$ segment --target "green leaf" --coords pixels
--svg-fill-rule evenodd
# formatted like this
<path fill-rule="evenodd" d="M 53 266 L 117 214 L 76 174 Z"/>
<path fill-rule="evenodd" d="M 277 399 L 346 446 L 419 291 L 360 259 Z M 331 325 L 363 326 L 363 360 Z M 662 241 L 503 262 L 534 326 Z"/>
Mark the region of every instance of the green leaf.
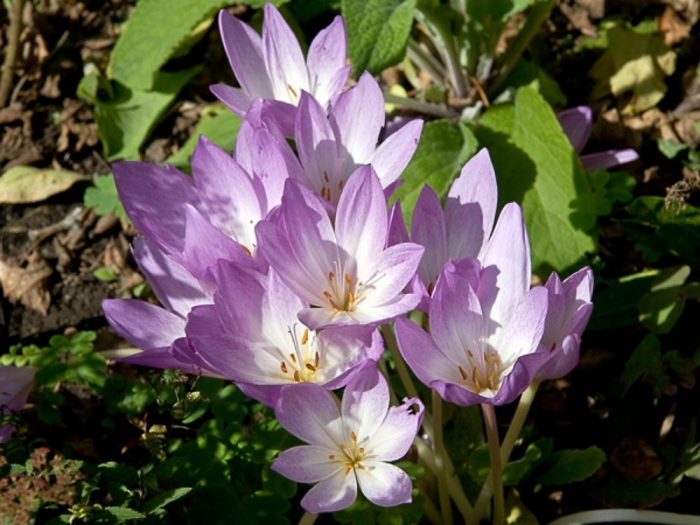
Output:
<path fill-rule="evenodd" d="M 0 176 L 0 203 L 8 204 L 27 203 L 39 202 L 68 189 L 79 181 L 89 180 L 88 176 L 68 171 L 36 168 L 28 166 L 14 166 Z"/>
<path fill-rule="evenodd" d="M 397 64 L 404 58 L 407 43 L 412 23 L 416 0 L 343 0 L 341 5 L 342 13 L 346 20 L 348 28 L 349 48 L 349 53 L 356 77 L 362 71 L 367 70 L 374 74 L 378 74 L 387 67 Z"/>
<path fill-rule="evenodd" d="M 111 161 L 119 159 L 139 159 L 139 149 L 182 88 L 199 71 L 197 67 L 174 73 L 158 73 L 152 92 L 132 89 L 118 83 L 114 84 L 114 98 L 107 101 L 98 101 L 95 110 L 95 118 L 107 158 Z"/>
<path fill-rule="evenodd" d="M 659 139 L 657 143 L 659 151 L 666 157 L 670 159 L 674 158 L 681 152 L 690 148 L 687 144 L 679 142 L 672 140 L 663 139 Z"/>
<path fill-rule="evenodd" d="M 187 487 L 182 487 L 163 492 L 153 497 L 146 502 L 143 507 L 143 511 L 147 514 L 149 514 L 168 505 L 173 502 L 185 496 L 191 492 L 193 488 Z"/>
<path fill-rule="evenodd" d="M 627 207 L 627 211 L 634 217 L 630 220 L 625 220 L 621 222 L 626 233 L 636 244 L 636 248 L 642 250 L 649 261 L 653 262 L 662 256 L 674 255 L 682 262 L 700 262 L 700 208 L 689 205 L 667 206 L 664 198 L 649 196 L 638 198 Z"/>
<path fill-rule="evenodd" d="M 232 150 L 242 122 L 240 118 L 223 105 L 218 103 L 208 105 L 203 108 L 198 122 L 193 133 L 179 151 L 165 161 L 179 167 L 186 167 L 190 165 L 191 157 L 201 135 L 205 136 L 218 145 L 228 151 Z"/>
<path fill-rule="evenodd" d="M 595 294 L 593 299 L 595 306 L 589 328 L 593 330 L 602 330 L 630 326 L 638 323 L 638 310 L 637 306 L 642 297 L 647 293 L 660 272 L 659 270 L 648 270 L 636 274 L 632 274 L 619 279 L 601 283 L 596 286 Z"/>
<path fill-rule="evenodd" d="M 592 67 L 590 73 L 598 81 L 592 95 L 595 98 L 600 98 L 611 92 L 617 96 L 632 94 L 622 111 L 626 114 L 638 113 L 654 107 L 664 96 L 667 88 L 665 78 L 675 71 L 676 53 L 665 44 L 661 35 L 642 30 L 638 31 L 617 24 L 607 31 L 607 50 Z"/>
<path fill-rule="evenodd" d="M 93 275 L 99 280 L 105 282 L 112 282 L 118 279 L 117 275 L 109 268 L 104 266 L 98 268 L 93 271 Z"/>
<path fill-rule="evenodd" d="M 539 94 L 530 88 L 522 88 L 517 91 L 514 105 L 499 105 L 489 110 L 482 118 L 476 132 L 480 145 L 488 147 L 495 166 L 499 184 L 500 199 L 502 203 L 513 201 L 522 203 L 528 226 L 533 258 L 533 267 L 540 273 L 552 269 L 563 271 L 579 264 L 586 254 L 596 250 L 596 239 L 594 229 L 596 220 L 595 201 L 588 178 L 577 156 L 551 108 Z"/>
<path fill-rule="evenodd" d="M 119 197 L 113 175 L 97 176 L 94 180 L 94 185 L 87 188 L 84 195 L 84 204 L 89 207 L 93 208 L 98 215 L 105 215 L 111 213 L 122 218 L 126 218 L 126 214 Z"/>
<path fill-rule="evenodd" d="M 402 175 L 404 183 L 396 191 L 392 197 L 392 201 L 400 200 L 406 221 L 410 226 L 413 209 L 424 184 L 429 184 L 441 197 L 446 195 L 453 180 L 457 176 L 463 165 L 476 151 L 476 140 L 473 134 L 466 126 L 459 124 L 453 124 L 444 120 L 438 120 L 425 124 L 419 145 L 412 160 Z"/>
<path fill-rule="evenodd" d="M 607 216 L 612 212 L 614 203 L 625 203 L 630 202 L 633 198 L 633 191 L 636 186 L 636 179 L 623 171 L 618 171 L 610 172 L 606 170 L 598 170 L 590 174 L 590 179 L 593 193 L 596 204 L 596 213 L 600 216 Z"/>
<path fill-rule="evenodd" d="M 650 330 L 659 334 L 670 332 L 685 308 L 686 297 L 684 285 L 691 271 L 689 266 L 684 265 L 663 271 L 656 279 L 649 292 L 643 296 L 639 304 L 639 320 Z"/>
<path fill-rule="evenodd" d="M 108 72 L 110 77 L 135 90 L 150 91 L 158 84 L 157 72 L 160 68 L 178 47 L 201 22 L 213 16 L 216 10 L 230 3 L 222 0 L 140 0 L 132 12 L 110 57 Z"/>
<path fill-rule="evenodd" d="M 663 364 L 660 341 L 656 335 L 652 334 L 648 334 L 639 344 L 635 349 L 625 365 L 622 377 L 625 393 L 638 381 L 642 378 L 648 375 L 656 376 L 663 371 Z"/>
<path fill-rule="evenodd" d="M 530 87 L 536 91 L 549 103 L 556 106 L 566 106 L 567 102 L 567 98 L 554 78 L 549 75 L 545 70 L 536 64 L 525 59 L 521 59 L 516 64 L 512 71 L 505 81 L 505 85 L 516 88 L 523 87 Z"/>
<path fill-rule="evenodd" d="M 558 485 L 571 483 L 581 481 L 593 475 L 603 464 L 606 460 L 606 455 L 599 447 L 593 446 L 588 448 L 579 450 L 569 449 L 555 452 L 550 458 L 547 470 L 538 477 L 538 481 L 545 485 Z"/>
<path fill-rule="evenodd" d="M 106 513 L 117 520 L 117 523 L 123 523 L 132 520 L 138 520 L 143 519 L 147 516 L 139 512 L 129 508 L 125 507 L 106 507 L 102 510 Z"/>

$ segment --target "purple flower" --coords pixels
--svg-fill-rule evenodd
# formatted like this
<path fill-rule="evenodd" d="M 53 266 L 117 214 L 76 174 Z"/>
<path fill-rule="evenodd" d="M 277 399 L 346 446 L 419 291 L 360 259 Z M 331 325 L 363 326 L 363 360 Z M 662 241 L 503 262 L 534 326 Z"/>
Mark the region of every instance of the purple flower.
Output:
<path fill-rule="evenodd" d="M 9 415 L 13 412 L 23 409 L 30 391 L 34 378 L 36 372 L 35 368 L 28 366 L 23 367 L 7 366 L 2 366 L 0 369 L 0 414 L 5 415 Z M 0 444 L 6 442 L 11 436 L 14 430 L 14 425 L 0 425 Z"/>
<path fill-rule="evenodd" d="M 569 139 L 576 152 L 580 154 L 590 137 L 592 129 L 592 109 L 587 106 L 579 106 L 567 109 L 558 113 L 558 118 L 564 132 Z M 585 169 L 589 171 L 604 169 L 631 162 L 638 159 L 638 155 L 633 149 L 625 149 L 621 150 L 609 150 L 601 152 L 581 155 L 580 159 Z"/>
<path fill-rule="evenodd" d="M 459 177 L 454 181 L 449 191 L 444 210 L 436 193 L 429 185 L 424 186 L 414 210 L 410 240 L 425 247 L 425 253 L 418 270 L 418 278 L 413 281 L 412 289 L 422 296 L 421 308 L 427 310 L 435 283 L 445 264 L 451 260 L 479 256 L 491 233 L 495 217 L 497 202 L 497 186 L 495 172 L 487 150 L 483 148 L 464 166 Z M 391 239 L 399 240 L 408 238 L 400 209 L 397 204 L 392 211 L 391 230 Z"/>
<path fill-rule="evenodd" d="M 115 299 L 103 302 L 106 317 L 116 332 L 143 351 L 118 360 L 160 368 L 179 368 L 188 372 L 218 375 L 204 365 L 185 338 L 186 317 L 194 306 L 211 303 L 214 289 L 213 273 L 218 259 L 234 261 L 239 265 L 264 269 L 265 263 L 256 253 L 255 225 L 280 202 L 284 181 L 292 171 L 300 168 L 289 147 L 274 127 L 267 127 L 262 123 L 259 106 L 254 104 L 249 118 L 241 128 L 236 147 L 237 160 L 205 138 L 201 138 L 193 157 L 193 178 L 171 167 L 162 167 L 140 162 L 122 162 L 114 165 L 115 178 L 121 199 L 128 214 L 143 236 L 135 242 L 134 257 L 165 309 L 143 301 Z"/>
<path fill-rule="evenodd" d="M 140 350 L 127 355 L 120 355 L 114 359 L 127 363 L 165 369 L 180 369 L 186 372 L 214 376 L 219 375 L 205 366 L 193 356 L 185 336 L 186 317 L 192 308 L 198 305 L 212 303 L 212 297 L 197 279 L 172 257 L 164 253 L 145 238 L 141 237 L 134 241 L 133 255 L 141 271 L 149 282 L 154 293 L 164 307 L 157 306 L 145 301 L 126 299 L 108 299 L 103 301 L 102 306 L 108 322 L 117 333 Z"/>
<path fill-rule="evenodd" d="M 304 169 L 300 173 L 302 182 L 335 206 L 338 201 L 348 178 L 360 165 L 371 164 L 379 178 L 383 188 L 387 188 L 398 179 L 416 150 L 423 124 L 422 120 L 411 120 L 377 147 L 380 132 L 385 123 L 384 99 L 380 87 L 370 74 L 364 73 L 357 85 L 341 94 L 332 104 L 328 116 L 322 106 L 310 95 L 302 93 L 296 118 L 295 136 L 301 163 Z"/>
<path fill-rule="evenodd" d="M 549 356 L 546 352 L 538 351 L 544 330 L 547 310 L 547 290 L 539 286 L 528 291 L 530 280 L 530 252 L 522 211 L 517 204 L 511 203 L 504 207 L 490 239 L 483 250 L 480 263 L 478 259 L 464 259 L 447 264 L 438 279 L 429 309 L 430 335 L 409 320 L 401 319 L 396 320 L 396 332 L 401 353 L 418 378 L 448 401 L 465 406 L 480 403 L 503 404 L 511 402 L 531 383 L 535 373 Z"/>
<path fill-rule="evenodd" d="M 219 25 L 223 44 L 231 66 L 241 88 L 235 88 L 222 84 L 211 85 L 211 91 L 241 117 L 245 117 L 252 100 L 259 98 L 266 99 L 265 108 L 287 136 L 293 135 L 295 110 L 303 91 L 310 93 L 324 108 L 342 90 L 350 74 L 351 67 L 347 64 L 347 34 L 344 20 L 339 16 L 312 41 L 306 60 L 295 36 L 277 9 L 272 4 L 265 4 L 262 38 L 251 28 L 222 9 L 219 15 Z"/>
<path fill-rule="evenodd" d="M 308 328 L 317 329 L 332 326 L 359 324 L 378 324 L 410 311 L 420 301 L 417 295 L 400 293 L 415 273 L 424 249 L 416 244 L 404 243 L 386 248 L 388 221 L 385 197 L 378 178 L 371 167 L 366 166 L 358 169 L 350 178 L 338 204 L 334 226 L 321 199 L 297 181 L 288 180 L 280 208 L 274 219 L 261 222 L 256 229 L 260 241 L 259 250 L 286 283 L 303 301 L 311 306 L 300 311 L 298 317 Z"/>
<path fill-rule="evenodd" d="M 552 273 L 546 284 L 549 305 L 542 344 L 551 355 L 550 359 L 536 375 L 541 379 L 555 379 L 565 376 L 578 364 L 580 352 L 581 335 L 590 318 L 593 307 L 591 300 L 593 289 L 593 277 L 592 270 L 588 266 L 574 273 L 562 282 L 556 273 Z"/>
<path fill-rule="evenodd" d="M 422 422 L 424 407 L 418 398 L 405 399 L 403 405 L 390 408 L 388 385 L 376 368 L 369 366 L 346 386 L 340 410 L 334 395 L 315 384 L 294 385 L 283 388 L 276 407 L 276 415 L 282 426 L 295 436 L 309 444 L 291 448 L 282 453 L 272 465 L 272 469 L 294 481 L 317 484 L 302 498 L 301 504 L 304 509 L 314 514 L 341 510 L 351 505 L 356 500 L 358 483 L 363 495 L 374 504 L 385 507 L 411 502 L 412 485 L 407 473 L 388 463 L 402 458 L 408 451 Z"/>
<path fill-rule="evenodd" d="M 195 350 L 211 369 L 239 384 L 246 393 L 268 405 L 273 406 L 282 385 L 304 382 L 318 383 L 329 389 L 340 388 L 348 382 L 356 370 L 369 359 L 378 360 L 384 350 L 382 340 L 377 331 L 366 327 L 329 328 L 319 332 L 312 331 L 297 320 L 297 312 L 308 307 L 280 279 L 274 269 L 270 269 L 267 275 L 239 268 L 233 264 L 221 261 L 217 273 L 217 290 L 214 297 L 214 305 L 196 307 L 189 316 L 186 332 Z"/>

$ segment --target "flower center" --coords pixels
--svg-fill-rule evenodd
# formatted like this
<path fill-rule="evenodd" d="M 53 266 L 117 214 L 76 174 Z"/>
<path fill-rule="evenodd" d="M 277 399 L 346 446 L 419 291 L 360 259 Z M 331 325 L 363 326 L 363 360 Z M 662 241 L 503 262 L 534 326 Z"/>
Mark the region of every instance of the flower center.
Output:
<path fill-rule="evenodd" d="M 362 290 L 364 286 L 362 282 L 357 280 L 352 273 L 346 272 L 336 260 L 335 267 L 335 271 L 328 272 L 328 281 L 329 287 L 323 294 L 331 308 L 337 311 L 341 311 L 350 312 L 355 310 L 358 303 L 361 299 Z"/>
<path fill-rule="evenodd" d="M 350 445 L 342 444 L 338 444 L 342 454 L 338 455 L 333 454 L 329 455 L 329 460 L 337 461 L 344 465 L 345 467 L 346 474 L 355 469 L 364 469 L 362 462 L 367 454 L 364 447 L 359 446 L 357 436 L 355 432 L 350 432 Z"/>
<path fill-rule="evenodd" d="M 471 350 L 466 350 L 468 365 L 466 369 L 458 365 L 459 372 L 463 380 L 469 389 L 477 393 L 489 390 L 494 392 L 497 391 L 500 385 L 503 368 L 503 364 L 498 354 L 492 350 L 488 350 L 479 356 L 475 356 Z"/>
<path fill-rule="evenodd" d="M 323 170 L 322 175 L 321 187 L 320 192 L 320 196 L 329 202 L 333 203 L 337 203 L 343 190 L 345 182 L 346 181 L 341 178 L 336 185 L 335 180 L 331 180 L 331 178 L 326 170 Z M 337 193 L 334 194 L 333 187 L 337 185 Z"/>
<path fill-rule="evenodd" d="M 300 339 L 297 336 L 294 328 L 290 328 L 289 331 L 294 347 L 294 351 L 288 354 L 288 357 L 280 362 L 280 369 L 285 378 L 291 382 L 315 382 L 317 373 L 321 367 L 321 357 L 316 348 L 316 338 L 315 333 L 310 332 L 309 329 L 305 328 Z"/>

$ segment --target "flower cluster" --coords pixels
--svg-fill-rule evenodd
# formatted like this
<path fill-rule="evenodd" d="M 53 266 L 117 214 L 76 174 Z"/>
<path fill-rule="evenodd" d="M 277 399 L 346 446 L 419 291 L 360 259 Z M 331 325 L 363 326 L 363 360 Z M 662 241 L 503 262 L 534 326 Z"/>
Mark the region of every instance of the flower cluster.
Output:
<path fill-rule="evenodd" d="M 423 421 L 424 405 L 415 397 L 389 408 L 390 387 L 379 369 L 385 345 L 378 327 L 394 321 L 401 354 L 421 382 L 458 405 L 509 403 L 534 380 L 565 375 L 577 362 L 580 337 L 591 311 L 592 273 L 586 268 L 563 281 L 554 273 L 545 286 L 532 287 L 528 238 L 520 206 L 507 203 L 496 222 L 497 200 L 496 177 L 487 151 L 482 150 L 469 161 L 450 189 L 444 209 L 436 193 L 427 185 L 416 204 L 410 236 L 398 206 L 387 213 L 387 197 L 416 149 L 423 122 L 411 121 L 378 143 L 386 119 L 381 88 L 369 74 L 363 74 L 355 85 L 347 87 L 346 29 L 340 17 L 313 40 L 306 58 L 278 10 L 267 4 L 262 36 L 224 11 L 219 18 L 224 46 L 241 88 L 217 85 L 211 90 L 244 119 L 233 156 L 202 137 L 192 157 L 192 177 L 173 168 L 127 161 L 114 165 L 116 183 L 126 211 L 140 232 L 132 253 L 163 307 L 139 300 L 110 299 L 103 304 L 107 319 L 115 330 L 139 349 L 122 361 L 229 379 L 247 394 L 272 408 L 283 427 L 306 443 L 281 453 L 272 469 L 296 481 L 316 484 L 301 501 L 309 513 L 336 511 L 352 504 L 359 490 L 375 505 L 390 506 L 410 501 L 412 489 L 409 476 L 391 463 L 407 454 Z M 407 317 L 418 308 L 429 315 L 424 328 Z M 344 388 L 340 403 L 332 391 Z"/>

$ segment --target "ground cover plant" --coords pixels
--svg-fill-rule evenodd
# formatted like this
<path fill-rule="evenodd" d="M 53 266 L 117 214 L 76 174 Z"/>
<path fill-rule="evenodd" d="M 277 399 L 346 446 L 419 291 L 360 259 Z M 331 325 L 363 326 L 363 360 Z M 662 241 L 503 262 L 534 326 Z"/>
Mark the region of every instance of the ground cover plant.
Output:
<path fill-rule="evenodd" d="M 674 523 L 697 523 L 700 482 L 698 298 L 700 133 L 697 1 L 542 0 L 442 2 L 430 0 L 227 2 L 200 0 L 73 2 L 12 0 L 2 15 L 4 62 L 0 75 L 2 348 L 0 354 L 0 519 L 1 523 L 509 523 L 547 523 L 580 512 L 628 523 L 652 516 Z"/>

